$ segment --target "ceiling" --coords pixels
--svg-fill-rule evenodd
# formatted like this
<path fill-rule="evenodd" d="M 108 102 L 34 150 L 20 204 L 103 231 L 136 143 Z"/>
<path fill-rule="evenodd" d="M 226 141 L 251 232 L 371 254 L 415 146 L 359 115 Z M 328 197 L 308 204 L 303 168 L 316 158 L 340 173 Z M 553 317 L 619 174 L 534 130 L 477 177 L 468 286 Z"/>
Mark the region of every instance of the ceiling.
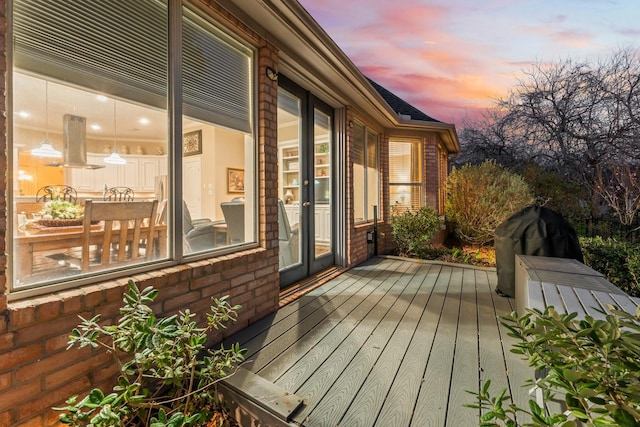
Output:
<path fill-rule="evenodd" d="M 16 73 L 14 77 L 14 97 L 13 102 L 14 126 L 56 134 L 62 134 L 63 117 L 66 113 L 85 117 L 87 125 L 87 138 L 113 140 L 115 134 L 118 140 L 124 139 L 145 142 L 167 142 L 168 127 L 167 112 L 162 110 L 154 109 L 122 100 L 116 100 L 96 93 L 78 89 L 27 75 Z M 115 104 L 115 123 L 114 120 L 114 102 Z"/>

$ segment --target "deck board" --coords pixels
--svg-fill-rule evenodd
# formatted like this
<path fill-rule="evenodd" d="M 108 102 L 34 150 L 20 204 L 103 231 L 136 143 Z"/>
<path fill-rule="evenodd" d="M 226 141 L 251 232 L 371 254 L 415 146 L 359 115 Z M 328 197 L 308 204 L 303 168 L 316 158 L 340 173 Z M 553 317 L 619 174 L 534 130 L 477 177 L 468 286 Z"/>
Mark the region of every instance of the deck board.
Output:
<path fill-rule="evenodd" d="M 306 427 L 359 426 L 455 426 L 478 425 L 480 412 L 463 406 L 475 402 L 467 390 L 477 391 L 486 378 L 492 380 L 494 395 L 500 388 L 507 388 L 519 406 L 527 408 L 528 393 L 522 386 L 527 378 L 533 377 L 533 372 L 520 357 L 509 352 L 512 339 L 497 317 L 509 313 L 515 305 L 512 299 L 497 296 L 494 291 L 497 280 L 495 270 L 442 263 L 424 262 L 393 257 L 377 257 L 343 273 L 282 308 L 279 312 L 229 338 L 228 342 L 238 342 L 250 351 L 249 361 L 244 367 L 277 386 L 304 399 L 303 407 L 293 415 L 293 424 Z"/>

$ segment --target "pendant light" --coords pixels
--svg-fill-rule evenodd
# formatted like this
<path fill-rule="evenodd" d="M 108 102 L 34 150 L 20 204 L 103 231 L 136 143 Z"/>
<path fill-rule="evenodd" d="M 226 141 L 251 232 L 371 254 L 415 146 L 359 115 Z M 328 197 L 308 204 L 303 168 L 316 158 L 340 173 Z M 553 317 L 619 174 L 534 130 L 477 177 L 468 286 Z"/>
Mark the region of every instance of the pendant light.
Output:
<path fill-rule="evenodd" d="M 109 156 L 103 159 L 104 163 L 116 165 L 122 165 L 127 163 L 126 159 L 122 158 L 117 152 L 117 148 L 116 115 L 116 101 L 114 98 L 114 103 L 113 107 L 114 111 L 113 117 L 114 123 L 114 141 L 113 150 Z"/>
<path fill-rule="evenodd" d="M 35 149 L 30 150 L 33 156 L 45 158 L 57 158 L 62 157 L 62 153 L 54 148 L 49 141 L 48 134 L 49 131 L 48 126 L 48 81 L 45 81 L 45 116 L 46 136 L 44 141 L 40 147 Z"/>

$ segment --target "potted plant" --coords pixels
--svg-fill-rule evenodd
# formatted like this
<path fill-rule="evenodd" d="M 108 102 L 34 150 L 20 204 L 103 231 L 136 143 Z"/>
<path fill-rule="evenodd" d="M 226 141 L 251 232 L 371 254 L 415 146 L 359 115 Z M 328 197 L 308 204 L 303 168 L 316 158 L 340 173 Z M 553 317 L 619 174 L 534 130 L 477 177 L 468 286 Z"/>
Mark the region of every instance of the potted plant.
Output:
<path fill-rule="evenodd" d="M 189 309 L 172 316 L 157 319 L 149 306 L 159 294 L 152 286 L 140 291 L 134 282 L 130 279 L 118 321 L 112 325 L 103 325 L 98 314 L 90 319 L 81 318 L 81 323 L 71 333 L 68 349 L 75 346 L 98 348 L 113 355 L 121 371 L 111 393 L 107 394 L 96 388 L 80 400 L 74 395 L 66 401 L 67 406 L 55 409 L 65 412 L 59 416 L 62 423 L 77 426 L 198 426 L 207 424 L 215 417 L 224 418 L 216 387 L 217 382 L 234 371 L 236 365 L 243 360 L 245 351 L 236 344 L 230 348 L 206 349 L 207 333 L 213 329 L 224 328 L 226 322 L 236 320 L 240 306 L 229 306 L 227 297 L 212 300 L 211 310 L 207 315 L 207 326 L 198 328 Z M 228 421 L 219 425 L 234 425 Z"/>

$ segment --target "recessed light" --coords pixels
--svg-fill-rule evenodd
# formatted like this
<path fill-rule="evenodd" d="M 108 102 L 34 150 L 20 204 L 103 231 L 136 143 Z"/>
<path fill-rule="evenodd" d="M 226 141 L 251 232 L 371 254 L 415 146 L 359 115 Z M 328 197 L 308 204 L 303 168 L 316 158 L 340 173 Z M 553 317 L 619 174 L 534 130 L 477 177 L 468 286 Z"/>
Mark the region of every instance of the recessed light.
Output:
<path fill-rule="evenodd" d="M 139 123 L 143 125 L 146 125 L 150 123 L 150 120 L 146 118 L 145 119 L 144 117 L 139 119 Z"/>
<path fill-rule="evenodd" d="M 92 130 L 98 131 L 101 130 L 101 126 L 97 124 L 93 124 L 90 126 Z"/>
<path fill-rule="evenodd" d="M 22 118 L 26 118 L 25 119 L 30 117 L 30 114 L 28 112 L 24 111 L 20 111 L 19 113 L 18 111 L 18 115 Z"/>
<path fill-rule="evenodd" d="M 105 102 L 109 99 L 106 96 L 102 95 L 98 95 L 97 94 L 96 99 L 101 102 Z"/>

